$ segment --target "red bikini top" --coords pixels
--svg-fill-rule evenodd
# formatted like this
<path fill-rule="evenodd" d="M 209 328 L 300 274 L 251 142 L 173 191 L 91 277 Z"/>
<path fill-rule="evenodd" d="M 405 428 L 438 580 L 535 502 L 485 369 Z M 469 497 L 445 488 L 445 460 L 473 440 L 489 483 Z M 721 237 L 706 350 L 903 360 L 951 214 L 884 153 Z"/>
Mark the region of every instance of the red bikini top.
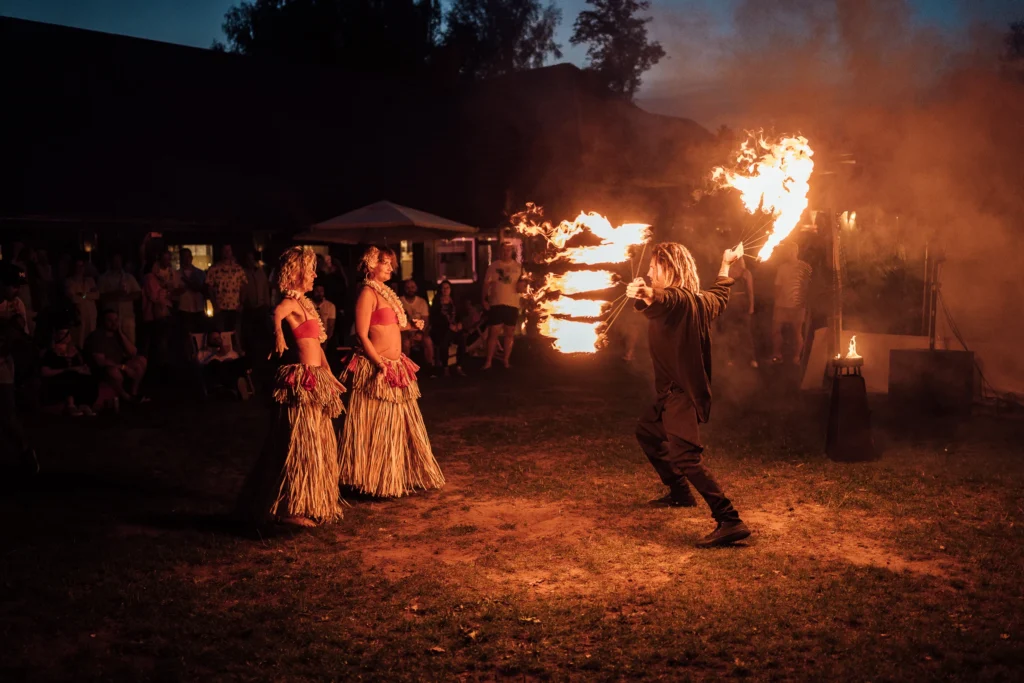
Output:
<path fill-rule="evenodd" d="M 302 339 L 306 338 L 313 339 L 319 339 L 320 331 L 317 320 L 310 318 L 294 328 L 293 333 L 295 339 Z"/>
<path fill-rule="evenodd" d="M 371 325 L 375 325 L 398 324 L 398 318 L 396 313 L 391 307 L 383 307 L 375 310 L 371 313 L 370 322 Z"/>

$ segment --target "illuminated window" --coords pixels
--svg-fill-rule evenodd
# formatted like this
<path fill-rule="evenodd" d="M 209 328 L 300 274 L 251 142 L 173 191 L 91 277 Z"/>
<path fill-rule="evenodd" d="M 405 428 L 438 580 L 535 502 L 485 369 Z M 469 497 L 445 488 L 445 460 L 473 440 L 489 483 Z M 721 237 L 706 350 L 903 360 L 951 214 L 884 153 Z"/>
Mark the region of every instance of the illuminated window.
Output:
<path fill-rule="evenodd" d="M 187 244 L 185 245 L 169 245 L 168 248 L 172 255 L 172 267 L 175 269 L 180 269 L 180 251 L 184 248 L 191 250 L 193 257 L 193 262 L 194 266 L 202 270 L 208 270 L 213 263 L 214 257 L 213 245 L 193 244 Z"/>
<path fill-rule="evenodd" d="M 447 278 L 451 283 L 471 283 L 477 281 L 476 268 L 476 240 L 472 238 L 458 238 L 450 240 L 442 240 L 435 243 L 435 269 L 438 283 Z"/>
<path fill-rule="evenodd" d="M 403 281 L 413 277 L 413 268 L 414 260 L 412 243 L 404 240 L 400 242 L 399 257 L 399 266 L 400 276 Z"/>

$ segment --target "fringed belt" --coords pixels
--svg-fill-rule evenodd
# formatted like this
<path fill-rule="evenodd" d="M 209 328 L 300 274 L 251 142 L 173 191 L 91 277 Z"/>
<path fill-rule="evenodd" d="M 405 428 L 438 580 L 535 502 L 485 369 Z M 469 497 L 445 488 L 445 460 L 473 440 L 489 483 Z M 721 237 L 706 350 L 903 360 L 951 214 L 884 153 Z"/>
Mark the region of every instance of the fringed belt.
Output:
<path fill-rule="evenodd" d="M 273 398 L 280 404 L 294 406 L 322 406 L 333 417 L 340 415 L 343 410 L 343 405 L 336 382 L 328 368 L 320 366 L 311 366 L 300 364 L 282 365 L 277 372 Z"/>
<path fill-rule="evenodd" d="M 386 367 L 382 370 L 375 365 L 362 353 L 356 353 L 346 368 L 343 377 L 351 376 L 353 380 L 353 391 L 362 392 L 377 400 L 401 403 L 410 400 L 415 400 L 421 396 L 416 379 L 416 373 L 420 368 L 404 355 L 394 360 L 383 358 Z"/>

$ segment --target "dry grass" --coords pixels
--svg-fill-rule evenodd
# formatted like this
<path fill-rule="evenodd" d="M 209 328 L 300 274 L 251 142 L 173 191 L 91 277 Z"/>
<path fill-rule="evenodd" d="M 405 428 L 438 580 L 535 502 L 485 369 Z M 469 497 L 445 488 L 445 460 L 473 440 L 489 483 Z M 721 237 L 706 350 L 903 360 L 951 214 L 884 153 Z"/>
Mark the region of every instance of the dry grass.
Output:
<path fill-rule="evenodd" d="M 839 465 L 821 457 L 819 403 L 778 390 L 757 400 L 772 410 L 718 403 L 707 435 L 710 463 L 756 533 L 745 547 L 700 552 L 692 543 L 712 527 L 705 510 L 663 510 L 644 505 L 661 487 L 631 438 L 634 417 L 647 395 L 643 381 L 591 358 L 445 384 L 425 383 L 424 415 L 448 483 L 445 489 L 391 501 L 354 501 L 343 522 L 306 532 L 263 534 L 230 525 L 223 517 L 259 447 L 267 417 L 262 406 L 232 404 L 132 416 L 122 425 L 73 424 L 35 431 L 46 450 L 48 470 L 29 490 L 7 492 L 0 503 L 11 523 L 3 546 L 0 679 L 194 680 L 689 680 L 743 677 L 759 680 L 1016 680 L 1022 673 L 1024 473 L 1020 422 L 979 418 L 926 438 L 904 438 L 897 429 L 877 429 L 887 457 L 870 464 Z"/>

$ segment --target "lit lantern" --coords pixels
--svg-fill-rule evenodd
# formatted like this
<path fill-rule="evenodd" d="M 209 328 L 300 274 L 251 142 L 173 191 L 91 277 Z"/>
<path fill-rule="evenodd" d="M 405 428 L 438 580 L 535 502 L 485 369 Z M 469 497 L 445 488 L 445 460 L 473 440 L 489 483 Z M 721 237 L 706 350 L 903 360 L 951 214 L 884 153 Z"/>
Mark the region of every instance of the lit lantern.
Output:
<path fill-rule="evenodd" d="M 208 318 L 212 318 L 214 315 L 214 310 L 213 306 L 212 301 L 206 299 L 205 308 L 205 313 Z"/>

